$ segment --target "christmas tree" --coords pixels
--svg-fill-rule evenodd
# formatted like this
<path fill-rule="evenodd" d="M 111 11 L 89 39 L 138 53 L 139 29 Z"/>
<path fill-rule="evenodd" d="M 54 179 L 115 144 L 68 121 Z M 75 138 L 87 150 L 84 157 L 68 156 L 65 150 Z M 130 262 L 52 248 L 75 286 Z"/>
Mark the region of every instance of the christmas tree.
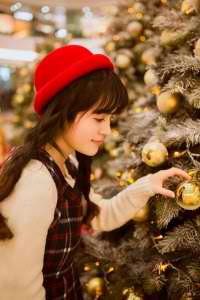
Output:
<path fill-rule="evenodd" d="M 153 35 L 149 37 L 148 42 L 158 52 L 153 63 L 146 68 L 146 89 L 150 86 L 156 87 L 157 93 L 153 95 L 154 106 L 147 110 L 133 111 L 130 107 L 118 123 L 119 130 L 122 137 L 117 147 L 121 149 L 120 157 L 110 161 L 109 168 L 115 167 L 112 175 L 118 170 L 119 184 L 110 189 L 106 184 L 102 188 L 102 180 L 94 182 L 105 197 L 110 197 L 124 187 L 144 175 L 173 167 L 178 167 L 187 171 L 192 177 L 192 181 L 185 181 L 176 177 L 170 178 L 164 185 L 176 193 L 176 199 L 171 199 L 157 194 L 149 200 L 148 205 L 136 214 L 131 221 L 120 228 L 108 233 L 103 233 L 96 237 L 88 236 L 85 240 L 85 250 L 90 256 L 85 256 L 79 269 L 83 272 L 82 281 L 86 291 L 86 299 L 122 300 L 157 299 L 195 300 L 200 299 L 200 200 L 199 124 L 200 92 L 199 84 L 200 62 L 200 20 L 199 16 L 200 8 L 200 1 L 185 0 L 183 1 L 162 1 L 162 5 L 158 5 L 152 20 Z M 138 1 L 128 1 L 129 8 L 136 3 L 145 3 Z M 122 20 L 118 19 L 118 24 L 123 23 L 125 18 L 125 14 Z"/>

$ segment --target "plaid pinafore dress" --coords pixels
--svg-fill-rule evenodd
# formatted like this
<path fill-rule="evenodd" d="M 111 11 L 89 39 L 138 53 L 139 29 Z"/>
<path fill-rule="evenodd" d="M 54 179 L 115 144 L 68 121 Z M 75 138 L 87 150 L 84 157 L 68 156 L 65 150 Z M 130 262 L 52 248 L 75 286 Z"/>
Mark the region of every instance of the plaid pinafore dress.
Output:
<path fill-rule="evenodd" d="M 39 160 L 47 167 L 56 185 L 58 194 L 57 205 L 55 211 L 54 218 L 48 231 L 45 251 L 43 268 L 44 284 L 46 292 L 46 300 L 83 300 L 80 282 L 73 259 L 75 253 L 78 247 L 80 240 L 80 234 L 83 215 L 83 210 L 81 200 L 81 194 L 76 187 L 72 188 L 66 181 L 61 171 L 51 156 L 44 149 L 38 149 L 33 158 Z"/>

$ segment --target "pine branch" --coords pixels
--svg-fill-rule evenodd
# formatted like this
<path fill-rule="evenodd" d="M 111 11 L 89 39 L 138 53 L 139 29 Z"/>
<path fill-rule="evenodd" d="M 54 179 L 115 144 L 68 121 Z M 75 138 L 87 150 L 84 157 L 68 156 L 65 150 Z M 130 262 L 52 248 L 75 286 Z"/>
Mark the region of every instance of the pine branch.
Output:
<path fill-rule="evenodd" d="M 199 226 L 195 226 L 194 223 L 190 222 L 186 222 L 182 225 L 177 226 L 174 230 L 168 233 L 163 239 L 159 241 L 157 245 L 159 252 L 163 254 L 165 253 L 172 252 L 176 250 L 182 250 L 187 249 L 191 251 L 193 253 L 199 253 L 200 251 L 200 230 Z"/>
<path fill-rule="evenodd" d="M 147 142 L 147 141 L 152 134 L 152 130 L 154 127 L 159 114 L 157 111 L 151 111 L 133 114 L 132 117 L 127 120 L 126 121 L 126 126 L 127 140 L 132 144 L 134 144 L 140 146 L 139 144 Z"/>
<path fill-rule="evenodd" d="M 189 95 L 188 100 L 190 104 L 191 105 L 195 108 L 200 109 L 200 88 L 195 88 L 197 89 L 193 89 L 191 93 Z"/>
<path fill-rule="evenodd" d="M 150 295 L 156 292 L 159 292 L 165 284 L 166 284 L 167 280 L 164 274 L 160 275 L 161 276 L 152 274 L 148 274 L 148 276 L 144 277 L 143 282 L 143 287 L 145 292 Z"/>
<path fill-rule="evenodd" d="M 181 269 L 177 269 L 177 273 L 176 271 L 172 273 L 168 281 L 168 287 L 167 292 L 168 290 L 169 299 L 173 300 L 178 298 L 179 299 L 184 294 L 188 294 L 189 297 L 189 294 L 192 298 L 193 299 L 200 299 L 198 298 L 193 298 L 193 296 L 197 296 L 199 293 L 197 285 L 193 282 L 191 277 L 185 272 L 180 270 Z"/>
<path fill-rule="evenodd" d="M 167 227 L 167 226 L 173 218 L 177 217 L 181 209 L 180 208 L 173 199 L 164 199 L 160 197 L 162 199 L 156 200 L 156 219 L 158 228 L 163 228 Z"/>
<path fill-rule="evenodd" d="M 156 17 L 153 22 L 153 27 L 157 28 L 161 31 L 166 30 L 166 29 L 170 30 L 173 28 L 174 31 L 180 30 L 186 27 L 185 22 L 185 20 L 181 12 L 179 11 L 171 10 L 167 9 L 163 9 L 159 16 Z"/>
<path fill-rule="evenodd" d="M 189 91 L 199 87 L 200 81 L 193 76 L 189 76 L 181 78 L 175 74 L 174 76 L 170 78 L 166 84 L 164 86 L 162 90 L 165 91 L 170 90 L 171 93 L 179 93 L 185 95 Z"/>
<path fill-rule="evenodd" d="M 156 68 L 158 75 L 162 82 L 167 78 L 174 76 L 184 78 L 192 75 L 197 77 L 200 73 L 200 61 L 196 58 L 192 56 L 186 55 L 180 55 L 180 53 L 177 54 L 170 54 L 166 57 L 161 62 L 157 64 Z"/>
<path fill-rule="evenodd" d="M 200 122 L 199 120 L 195 120 L 195 121 L 189 118 L 185 120 L 180 121 L 177 117 L 170 120 L 170 124 L 168 124 L 167 119 L 165 123 L 164 123 L 163 119 L 160 119 L 160 124 L 158 120 L 158 124 L 162 126 L 163 134 L 161 137 L 161 141 L 168 147 L 174 146 L 178 148 L 185 144 L 185 146 L 188 142 L 190 146 L 192 146 L 200 144 L 200 134 L 199 130 Z"/>

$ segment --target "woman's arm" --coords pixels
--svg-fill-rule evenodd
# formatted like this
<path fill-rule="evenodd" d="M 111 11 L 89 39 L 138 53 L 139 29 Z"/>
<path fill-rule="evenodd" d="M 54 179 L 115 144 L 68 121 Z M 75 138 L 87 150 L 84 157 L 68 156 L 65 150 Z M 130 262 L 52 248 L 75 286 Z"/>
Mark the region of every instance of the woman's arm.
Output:
<path fill-rule="evenodd" d="M 100 207 L 100 211 L 99 215 L 95 217 L 92 221 L 92 226 L 94 230 L 99 231 L 108 231 L 112 230 L 121 226 L 130 220 L 147 202 L 150 196 L 152 196 L 156 193 L 152 192 L 151 185 L 149 180 L 149 176 L 145 176 L 139 180 L 129 187 L 125 189 L 110 199 L 105 199 L 100 195 L 96 193 L 91 188 L 90 197 L 91 201 L 98 205 Z"/>
<path fill-rule="evenodd" d="M 110 199 L 104 199 L 99 195 L 95 193 L 91 189 L 90 197 L 91 201 L 92 201 L 100 207 L 100 211 L 99 215 L 95 217 L 92 221 L 92 227 L 97 231 L 108 231 L 112 230 L 121 226 L 130 220 L 147 202 L 149 198 L 157 193 L 159 193 L 169 197 L 174 197 L 174 192 L 163 188 L 163 183 L 168 177 L 175 176 L 181 176 L 187 179 L 190 179 L 190 177 L 187 173 L 182 170 L 175 168 L 171 168 L 171 169 L 160 171 L 154 174 L 150 174 L 139 179 L 134 183 L 129 186 L 115 196 Z"/>
<path fill-rule="evenodd" d="M 46 168 L 38 161 L 33 160 L 25 168 L 21 176 L 12 193 L 1 204 L 0 208 L 2 213 L 7 219 L 8 225 L 14 234 L 12 240 L 0 241 L 0 287 L 2 299 L 11 299 L 13 294 L 13 299 L 44 299 L 43 277 L 42 274 L 43 262 L 47 233 L 54 216 L 57 197 L 57 193 L 55 185 Z"/>

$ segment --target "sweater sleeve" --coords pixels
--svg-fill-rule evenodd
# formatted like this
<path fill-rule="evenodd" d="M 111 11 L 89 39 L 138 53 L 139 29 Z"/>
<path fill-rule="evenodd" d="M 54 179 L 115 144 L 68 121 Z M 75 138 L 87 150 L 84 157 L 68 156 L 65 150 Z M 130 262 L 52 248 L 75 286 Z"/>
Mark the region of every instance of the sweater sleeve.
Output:
<path fill-rule="evenodd" d="M 35 295 L 37 289 L 41 291 L 43 279 L 42 274 L 43 262 L 46 240 L 47 233 L 54 216 L 57 198 L 57 191 L 54 182 L 45 166 L 40 161 L 31 160 L 24 169 L 21 176 L 14 189 L 11 193 L 0 205 L 1 213 L 7 218 L 7 222 L 14 235 L 13 239 L 0 242 L 0 287 L 6 286 L 14 291 L 22 290 L 24 296 L 27 291 L 27 295 L 20 299 L 32 299 L 32 291 Z"/>
<path fill-rule="evenodd" d="M 101 195 L 97 194 L 91 189 L 90 194 L 90 200 L 96 204 L 100 207 L 100 211 L 99 215 L 95 216 L 92 221 L 92 226 L 94 230 L 99 231 L 110 231 L 119 227 L 123 225 L 131 219 L 147 202 L 149 198 L 155 194 L 152 190 L 151 185 L 150 178 L 151 174 L 146 176 L 139 179 L 133 184 L 126 188 L 110 199 L 103 199 Z"/>

